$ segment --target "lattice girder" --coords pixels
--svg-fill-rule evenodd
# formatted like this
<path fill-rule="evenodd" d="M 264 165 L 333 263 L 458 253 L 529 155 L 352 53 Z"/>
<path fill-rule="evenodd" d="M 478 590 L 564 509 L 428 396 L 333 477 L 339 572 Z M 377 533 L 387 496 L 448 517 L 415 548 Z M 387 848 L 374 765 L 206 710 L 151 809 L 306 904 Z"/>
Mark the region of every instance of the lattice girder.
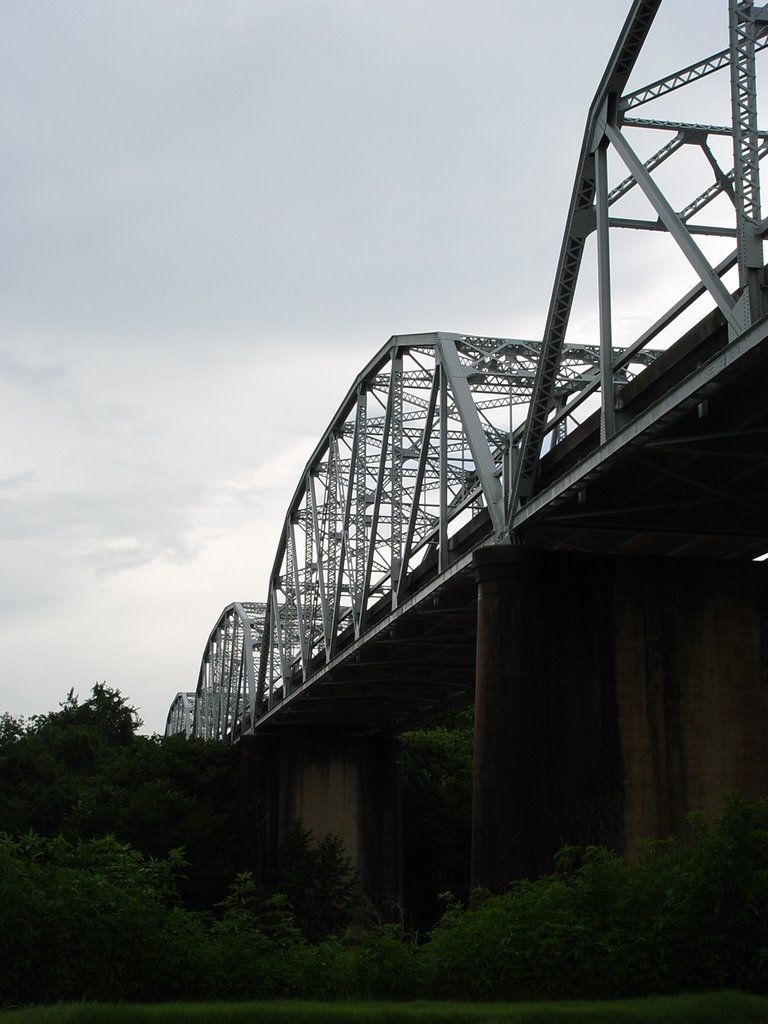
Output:
<path fill-rule="evenodd" d="M 169 710 L 166 722 L 165 732 L 166 736 L 181 734 L 187 737 L 194 735 L 194 717 L 196 694 L 192 692 L 179 692 L 174 699 Z"/>
<path fill-rule="evenodd" d="M 660 326 L 625 348 L 636 354 L 697 299 L 707 293 L 726 319 L 733 342 L 766 310 L 762 238 L 766 228 L 760 213 L 760 162 L 768 151 L 768 135 L 757 127 L 756 54 L 768 46 L 768 8 L 739 0 L 729 0 L 729 41 L 726 49 L 627 94 L 623 93 L 662 0 L 635 0 L 589 111 L 545 328 L 542 352 L 508 512 L 509 531 L 515 531 L 521 508 L 536 491 L 540 459 L 549 435 L 557 428 L 555 385 L 559 373 L 587 238 L 595 232 L 597 243 L 597 284 L 602 368 L 600 394 L 603 442 L 611 438 L 622 426 L 617 414 L 616 371 L 624 357 L 616 352 L 613 333 L 610 239 L 613 228 L 667 233 L 672 238 L 700 281 L 694 292 L 658 319 Z M 628 113 L 726 68 L 730 69 L 730 125 L 627 117 Z M 691 147 L 699 147 L 709 165 L 714 180 L 682 205 L 672 205 L 654 172 Z M 735 253 L 713 267 L 694 239 L 695 235 L 736 239 Z M 638 130 L 667 132 L 670 137 L 647 159 L 639 158 L 627 134 Z M 693 219 L 723 194 L 732 201 L 731 223 L 702 224 Z M 624 197 L 639 189 L 654 211 L 655 219 L 616 215 Z M 730 136 L 733 141 L 733 168 L 723 169 L 708 142 L 714 136 Z M 626 172 L 613 187 L 608 182 L 608 152 L 618 157 Z M 739 290 L 735 297 L 721 279 L 735 263 L 739 269 Z"/>
<path fill-rule="evenodd" d="M 506 508 L 514 459 L 532 390 L 540 342 L 437 333 L 393 337 L 357 378 L 306 467 L 287 514 L 270 581 L 258 690 L 257 715 L 270 710 L 336 656 L 344 645 L 363 636 L 371 617 L 398 606 L 424 573 L 440 573 L 450 566 L 454 542 L 468 522 L 482 518 L 487 536 L 505 537 Z M 560 405 L 592 384 L 599 373 L 599 348 L 582 344 L 568 349 L 553 390 Z M 644 356 L 618 371 L 619 382 L 629 379 L 651 356 Z"/>
<path fill-rule="evenodd" d="M 235 602 L 224 609 L 209 637 L 204 650 L 193 701 L 193 717 L 192 734 L 205 739 L 235 740 L 243 731 L 248 731 L 255 720 L 257 701 L 258 666 L 262 645 L 262 633 L 266 607 L 263 603 Z"/>

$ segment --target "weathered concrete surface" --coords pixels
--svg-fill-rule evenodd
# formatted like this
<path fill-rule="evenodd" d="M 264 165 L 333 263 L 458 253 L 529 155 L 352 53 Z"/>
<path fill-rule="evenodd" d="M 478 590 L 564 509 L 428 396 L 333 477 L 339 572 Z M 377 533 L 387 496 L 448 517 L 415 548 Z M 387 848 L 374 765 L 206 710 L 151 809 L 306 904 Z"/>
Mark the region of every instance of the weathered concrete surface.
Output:
<path fill-rule="evenodd" d="M 363 891 L 380 907 L 401 899 L 400 741 L 390 735 L 359 736 L 319 731 L 286 735 L 248 736 L 241 739 L 241 861 L 264 880 L 283 836 L 293 823 L 299 821 L 319 843 L 329 832 L 338 836 L 358 873 Z"/>
<path fill-rule="evenodd" d="M 768 795 L 768 759 L 764 756 L 768 727 L 768 566 L 754 563 L 555 553 L 532 548 L 503 546 L 481 549 L 475 556 L 478 604 L 475 778 L 472 882 L 502 890 L 510 879 L 550 870 L 552 855 L 562 843 L 600 843 L 632 857 L 643 838 L 686 833 L 686 815 L 694 809 L 716 814 L 728 789 L 737 788 L 750 796 Z"/>

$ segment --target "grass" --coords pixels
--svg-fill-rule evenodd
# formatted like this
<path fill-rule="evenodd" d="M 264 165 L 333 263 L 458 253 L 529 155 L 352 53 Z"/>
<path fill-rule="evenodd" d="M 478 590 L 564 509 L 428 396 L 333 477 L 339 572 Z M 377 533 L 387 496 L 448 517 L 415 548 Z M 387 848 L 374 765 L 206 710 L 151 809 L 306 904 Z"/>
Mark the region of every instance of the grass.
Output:
<path fill-rule="evenodd" d="M 284 1000 L 267 1002 L 221 1003 L 103 1004 L 86 1003 L 7 1010 L 0 1014 L 1 1024 L 204 1024 L 337 1024 L 768 1024 L 768 998 L 733 992 L 612 1001 L 499 1003 L 397 1002 L 325 1003 Z"/>

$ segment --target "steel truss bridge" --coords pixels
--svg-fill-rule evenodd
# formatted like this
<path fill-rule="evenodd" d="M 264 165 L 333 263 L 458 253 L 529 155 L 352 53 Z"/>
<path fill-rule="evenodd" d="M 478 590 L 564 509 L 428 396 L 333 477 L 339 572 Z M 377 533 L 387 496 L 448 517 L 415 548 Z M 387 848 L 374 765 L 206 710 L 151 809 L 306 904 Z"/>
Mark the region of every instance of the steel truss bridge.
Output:
<path fill-rule="evenodd" d="M 757 126 L 758 56 L 768 45 L 768 6 L 729 0 L 726 47 L 641 88 L 627 86 L 662 0 L 635 0 L 589 110 L 542 340 L 531 341 L 441 333 L 393 336 L 358 375 L 305 467 L 285 516 L 265 603 L 233 603 L 225 609 L 207 641 L 195 692 L 178 694 L 169 711 L 167 732 L 233 740 L 256 729 L 335 725 L 367 731 L 387 726 L 397 730 L 471 701 L 474 675 L 475 589 L 471 573 L 472 551 L 487 543 L 531 543 L 551 549 L 753 559 L 768 551 L 768 402 L 768 328 L 760 187 L 761 162 L 768 151 L 768 133 Z M 647 266 L 686 265 L 690 287 L 667 308 L 645 317 L 642 332 L 628 337 L 612 266 L 612 251 L 646 254 L 648 238 L 662 239 L 661 255 Z M 717 125 L 687 115 L 710 75 L 719 78 L 726 116 Z M 586 293 L 596 327 L 587 344 L 568 335 L 575 303 Z M 669 120 L 662 109 L 671 100 L 687 119 Z M 642 106 L 653 107 L 653 118 L 636 116 Z"/>

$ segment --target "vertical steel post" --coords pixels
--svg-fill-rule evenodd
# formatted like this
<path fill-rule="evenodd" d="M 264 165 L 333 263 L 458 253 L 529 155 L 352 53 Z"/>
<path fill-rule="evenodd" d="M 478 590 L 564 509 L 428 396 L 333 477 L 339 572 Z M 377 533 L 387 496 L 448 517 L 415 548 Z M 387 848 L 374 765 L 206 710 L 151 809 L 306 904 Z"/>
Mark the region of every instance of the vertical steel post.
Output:
<path fill-rule="evenodd" d="M 439 481 L 439 541 L 438 568 L 441 573 L 448 565 L 448 535 L 447 531 L 448 523 L 448 394 L 446 372 L 443 362 L 439 360 L 436 367 L 436 371 L 439 375 L 440 388 L 439 413 L 439 458 L 440 462 Z"/>
<path fill-rule="evenodd" d="M 337 475 L 339 468 L 337 463 L 336 440 L 333 434 L 328 439 L 327 473 L 327 483 L 324 507 L 326 531 L 325 537 L 326 545 L 326 583 L 328 590 L 328 600 L 331 607 L 331 628 L 328 643 L 329 655 L 333 657 L 337 626 L 339 621 L 341 596 L 338 545 L 338 512 L 337 508 L 338 494 Z"/>
<path fill-rule="evenodd" d="M 287 694 L 290 675 L 288 666 L 292 663 L 295 654 L 294 645 L 294 638 L 296 634 L 297 602 L 295 567 L 295 555 L 293 545 L 292 525 L 289 518 L 285 524 L 285 559 L 283 581 L 284 605 L 284 612 L 282 642 L 283 650 L 283 675 L 285 691 Z"/>
<path fill-rule="evenodd" d="M 609 224 L 607 158 L 608 140 L 603 136 L 595 152 L 595 171 L 597 226 L 599 317 L 601 396 L 601 439 L 603 443 L 615 434 L 616 426 L 612 341 L 611 280 L 610 263 L 610 231 Z"/>
<path fill-rule="evenodd" d="M 764 308 L 764 292 L 763 247 L 759 232 L 761 217 L 755 54 L 756 25 L 753 3 L 729 0 L 729 29 L 731 94 L 737 227 L 737 245 L 740 286 L 742 290 L 741 311 L 745 330 L 762 315 Z"/>
<path fill-rule="evenodd" d="M 306 593 L 301 584 L 299 563 L 294 521 L 291 517 L 286 524 L 288 532 L 288 546 L 292 553 L 293 583 L 293 597 L 294 601 L 293 614 L 293 623 L 295 627 L 298 650 L 302 664 L 302 675 L 305 675 L 309 655 L 306 643 L 304 615 L 304 598 Z M 293 638 L 291 636 L 291 658 L 297 653 Z"/>
<path fill-rule="evenodd" d="M 399 581 L 402 562 L 403 518 L 403 360 L 401 352 L 394 352 L 392 362 L 390 403 L 392 407 L 391 445 L 391 523 L 390 543 L 391 547 L 390 578 L 392 606 L 396 606 Z"/>
<path fill-rule="evenodd" d="M 361 621 L 367 546 L 367 527 L 366 523 L 368 510 L 367 475 L 367 392 L 363 386 L 358 393 L 353 457 L 355 461 L 355 523 L 354 560 L 350 569 L 354 576 L 353 616 L 358 634 Z"/>

